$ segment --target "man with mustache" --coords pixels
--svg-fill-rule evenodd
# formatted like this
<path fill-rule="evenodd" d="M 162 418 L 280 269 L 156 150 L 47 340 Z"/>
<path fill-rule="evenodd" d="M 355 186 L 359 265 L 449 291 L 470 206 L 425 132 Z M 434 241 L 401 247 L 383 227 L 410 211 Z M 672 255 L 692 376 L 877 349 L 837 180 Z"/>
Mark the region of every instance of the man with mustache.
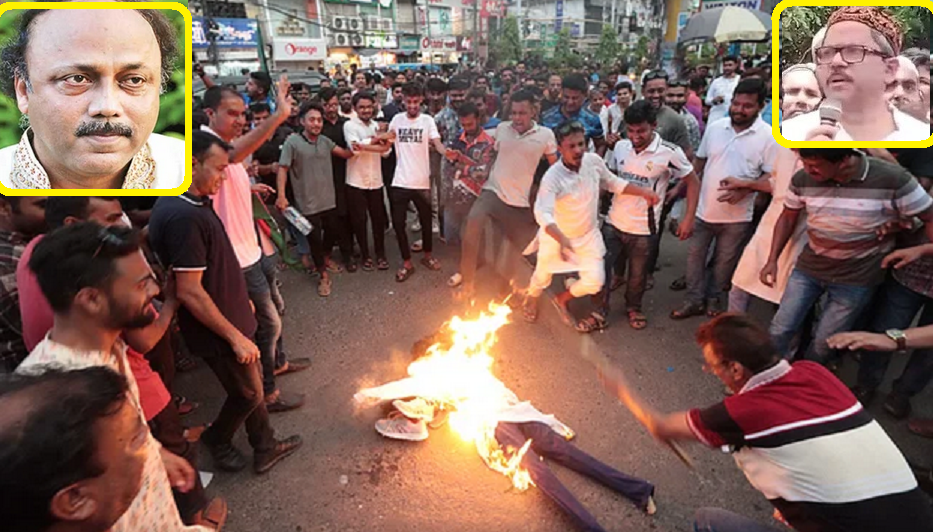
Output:
<path fill-rule="evenodd" d="M 10 188 L 23 189 L 74 188 L 79 189 L 172 189 L 182 184 L 185 168 L 184 141 L 153 133 L 159 114 L 159 96 L 172 72 L 177 54 L 175 33 L 170 22 L 157 10 L 110 9 L 104 10 L 26 10 L 19 18 L 16 37 L 0 51 L 0 76 L 3 92 L 14 100 L 29 125 L 18 144 L 0 150 L 0 184 Z"/>
<path fill-rule="evenodd" d="M 909 58 L 902 56 L 897 56 L 898 66 L 893 83 L 889 84 L 886 89 L 887 96 L 893 106 L 919 120 L 928 122 L 928 104 L 924 101 L 920 86 L 919 70 Z"/>
<path fill-rule="evenodd" d="M 829 18 L 825 36 L 815 49 L 816 74 L 827 100 L 838 102 L 842 111 L 838 124 L 822 126 L 818 109 L 782 123 L 782 135 L 790 141 L 919 141 L 931 137 L 929 125 L 897 109 L 891 109 L 885 93 L 887 86 L 894 83 L 898 68 L 897 56 L 901 46 L 901 33 L 895 20 L 881 8 L 857 6 L 838 8 Z"/>
<path fill-rule="evenodd" d="M 815 74 L 815 65 L 808 63 L 791 65 L 782 73 L 781 84 L 782 96 L 781 109 L 784 121 L 815 109 L 822 99 L 822 93 Z"/>

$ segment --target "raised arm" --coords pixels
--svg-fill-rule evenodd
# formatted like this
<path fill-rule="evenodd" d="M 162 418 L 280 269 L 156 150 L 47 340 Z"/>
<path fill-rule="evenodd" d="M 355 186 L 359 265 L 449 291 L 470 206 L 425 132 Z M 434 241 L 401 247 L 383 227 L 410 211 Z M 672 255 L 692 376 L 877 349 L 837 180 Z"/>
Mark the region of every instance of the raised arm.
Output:
<path fill-rule="evenodd" d="M 258 149 L 274 134 L 277 128 L 289 118 L 291 111 L 291 104 L 289 100 L 289 84 L 286 76 L 282 75 L 277 84 L 276 112 L 250 132 L 232 141 L 233 149 L 230 155 L 230 163 L 237 163 L 241 162 Z"/>

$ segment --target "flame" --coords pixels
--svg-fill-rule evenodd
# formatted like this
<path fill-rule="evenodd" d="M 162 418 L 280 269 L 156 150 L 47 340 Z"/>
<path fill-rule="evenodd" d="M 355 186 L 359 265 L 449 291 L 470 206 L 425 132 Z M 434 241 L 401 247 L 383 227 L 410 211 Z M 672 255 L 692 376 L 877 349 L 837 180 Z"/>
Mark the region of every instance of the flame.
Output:
<path fill-rule="evenodd" d="M 437 403 L 450 412 L 448 421 L 452 429 L 461 439 L 474 445 L 487 466 L 509 478 L 514 488 L 523 491 L 534 485 L 529 473 L 520 465 L 532 442 L 528 440 L 517 452 L 512 448 L 502 449 L 495 437 L 495 429 L 498 422 L 497 413 L 503 406 L 515 401 L 515 395 L 492 373 L 493 357 L 489 354 L 497 339 L 497 331 L 509 322 L 511 310 L 508 306 L 491 303 L 487 312 L 481 312 L 477 318 L 469 320 L 454 316 L 443 331 L 449 336 L 448 341 L 436 343 L 429 348 L 425 356 L 412 362 L 408 368 L 408 375 L 420 382 L 423 398 Z"/>

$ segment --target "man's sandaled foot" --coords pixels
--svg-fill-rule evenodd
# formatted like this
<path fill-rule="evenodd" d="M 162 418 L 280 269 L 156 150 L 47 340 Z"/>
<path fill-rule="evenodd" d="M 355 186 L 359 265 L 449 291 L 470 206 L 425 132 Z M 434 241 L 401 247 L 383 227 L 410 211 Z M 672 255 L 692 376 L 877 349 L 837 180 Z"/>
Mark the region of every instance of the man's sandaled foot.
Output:
<path fill-rule="evenodd" d="M 670 318 L 676 320 L 680 320 L 696 316 L 700 316 L 704 315 L 706 308 L 701 304 L 685 303 L 682 307 L 671 312 Z"/>
<path fill-rule="evenodd" d="M 376 266 L 378 270 L 383 271 L 388 270 L 390 267 L 388 262 L 387 259 L 383 258 L 379 258 L 376 262 Z"/>
<path fill-rule="evenodd" d="M 706 309 L 706 315 L 709 317 L 715 317 L 725 312 L 725 310 L 720 300 L 718 299 L 711 299 L 708 303 Z"/>
<path fill-rule="evenodd" d="M 228 507 L 226 501 L 220 497 L 215 497 L 200 511 L 196 514 L 192 520 L 193 525 L 205 527 L 214 531 L 220 532 L 225 524 L 228 513 Z"/>
<path fill-rule="evenodd" d="M 630 310 L 627 312 L 628 318 L 628 322 L 631 327 L 636 330 L 640 330 L 644 329 L 647 325 L 647 321 L 646 317 L 642 312 L 635 310 Z"/>
<path fill-rule="evenodd" d="M 341 273 L 345 270 L 340 264 L 330 259 L 327 259 L 326 264 L 326 268 L 328 272 L 333 273 Z"/>
<path fill-rule="evenodd" d="M 366 259 L 362 262 L 361 269 L 365 272 L 371 272 L 375 270 L 375 264 L 373 260 L 371 259 Z"/>
<path fill-rule="evenodd" d="M 402 266 L 397 272 L 395 278 L 397 282 L 404 282 L 410 278 L 415 272 L 415 267 L 410 267 Z"/>
<path fill-rule="evenodd" d="M 606 328 L 607 322 L 604 316 L 597 312 L 592 312 L 589 316 L 577 322 L 575 328 L 578 332 L 585 333 L 590 333 L 600 331 Z"/>
<path fill-rule="evenodd" d="M 318 295 L 321 297 L 327 297 L 331 294 L 332 288 L 332 280 L 328 277 L 326 278 L 322 278 L 318 283 Z"/>
<path fill-rule="evenodd" d="M 432 271 L 439 271 L 441 268 L 441 264 L 436 258 L 432 256 L 433 257 L 425 257 L 421 259 L 420 263 L 427 268 Z"/>
<path fill-rule="evenodd" d="M 535 323 L 538 318 L 538 298 L 526 295 L 522 307 L 522 315 L 524 320 L 529 323 Z"/>

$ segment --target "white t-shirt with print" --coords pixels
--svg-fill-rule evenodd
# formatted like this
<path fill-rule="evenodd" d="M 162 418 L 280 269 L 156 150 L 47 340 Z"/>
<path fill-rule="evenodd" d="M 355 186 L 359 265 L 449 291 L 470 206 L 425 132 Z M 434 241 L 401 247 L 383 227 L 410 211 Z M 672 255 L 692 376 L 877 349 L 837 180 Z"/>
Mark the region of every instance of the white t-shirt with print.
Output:
<path fill-rule="evenodd" d="M 392 186 L 401 188 L 426 190 L 430 188 L 430 160 L 429 147 L 431 140 L 440 138 L 434 119 L 429 115 L 421 114 L 413 120 L 405 113 L 396 114 L 389 125 L 389 130 L 396 133 L 395 149 L 397 156 L 397 165 Z"/>

